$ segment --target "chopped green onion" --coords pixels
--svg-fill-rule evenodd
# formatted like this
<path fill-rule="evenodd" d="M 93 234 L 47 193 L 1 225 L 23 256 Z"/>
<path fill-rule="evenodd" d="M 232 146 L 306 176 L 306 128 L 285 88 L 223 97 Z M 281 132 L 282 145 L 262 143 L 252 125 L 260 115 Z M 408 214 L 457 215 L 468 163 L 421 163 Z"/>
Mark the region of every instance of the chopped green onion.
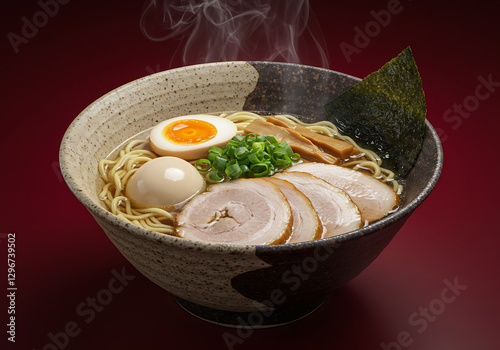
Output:
<path fill-rule="evenodd" d="M 233 139 L 231 140 L 230 140 L 224 149 L 225 153 L 228 153 L 229 150 L 235 150 L 233 149 L 239 147 L 240 144 L 241 143 Z"/>
<path fill-rule="evenodd" d="M 286 152 L 289 157 L 293 154 L 293 151 L 291 147 L 288 143 L 284 142 L 280 143 L 280 144 L 282 147 Z"/>
<path fill-rule="evenodd" d="M 220 182 L 224 179 L 224 175 L 222 172 L 215 170 L 208 173 L 208 180 L 211 182 Z"/>
<path fill-rule="evenodd" d="M 249 159 L 247 158 L 249 157 L 246 157 L 242 159 L 238 159 L 238 163 L 240 166 L 241 167 L 243 165 L 247 165 L 247 166 L 251 164 Z"/>
<path fill-rule="evenodd" d="M 239 159 L 243 159 L 248 155 L 249 151 L 246 147 L 239 147 L 234 151 L 234 155 L 239 161 Z"/>
<path fill-rule="evenodd" d="M 199 171 L 203 172 L 207 171 L 211 169 L 211 162 L 207 159 L 198 159 L 195 164 L 195 168 Z"/>
<path fill-rule="evenodd" d="M 265 152 L 260 153 L 262 154 L 262 158 L 264 161 L 268 161 L 272 159 L 272 158 L 271 154 L 268 153 L 264 151 Z"/>
<path fill-rule="evenodd" d="M 261 152 L 263 152 L 265 150 L 266 146 L 265 142 L 260 142 L 254 142 L 252 145 L 252 151 Z"/>
<path fill-rule="evenodd" d="M 250 162 L 250 163 L 254 164 L 259 163 L 263 161 L 263 157 L 262 153 L 252 152 L 247 157 Z"/>
<path fill-rule="evenodd" d="M 273 153 L 272 158 L 273 163 L 277 165 L 278 167 L 285 168 L 290 166 L 291 164 L 291 160 L 286 153 L 287 152 L 283 149 L 278 149 Z"/>
<path fill-rule="evenodd" d="M 224 154 L 222 155 L 229 159 L 234 157 L 234 155 L 235 147 L 232 145 L 227 144 L 229 145 L 224 149 Z"/>
<path fill-rule="evenodd" d="M 274 150 L 276 147 L 275 145 L 271 144 L 266 144 L 266 151 L 270 154 L 272 154 Z"/>
<path fill-rule="evenodd" d="M 269 175 L 269 166 L 265 163 L 258 163 L 251 166 L 250 169 L 254 177 L 263 177 Z"/>
<path fill-rule="evenodd" d="M 223 150 L 220 148 L 215 146 L 211 146 L 208 150 L 208 159 L 210 162 L 214 162 L 213 161 L 216 156 L 222 156 L 223 154 Z"/>
<path fill-rule="evenodd" d="M 247 174 L 250 170 L 248 166 L 249 165 L 244 164 L 240 164 L 240 168 L 242 172 L 242 176 L 246 176 Z"/>
<path fill-rule="evenodd" d="M 211 153 L 215 153 L 219 155 L 222 155 L 223 151 L 224 150 L 220 148 L 215 146 L 211 146 L 210 148 L 209 146 L 208 152 Z"/>
<path fill-rule="evenodd" d="M 276 167 L 269 161 L 265 162 L 264 162 L 268 167 L 268 171 L 269 175 L 271 175 L 275 173 L 275 171 Z"/>
<path fill-rule="evenodd" d="M 212 164 L 213 168 L 214 168 L 219 171 L 224 171 L 226 167 L 227 159 L 222 157 L 223 156 L 216 156 L 213 161 Z"/>
<path fill-rule="evenodd" d="M 238 164 L 238 163 L 237 159 L 230 159 L 226 164 L 226 168 L 234 164 Z"/>
<path fill-rule="evenodd" d="M 271 154 L 274 156 L 287 156 L 287 153 L 285 149 L 283 148 L 276 148 L 274 152 Z"/>
<path fill-rule="evenodd" d="M 252 147 L 252 146 L 255 142 L 257 138 L 257 135 L 254 133 L 250 133 L 246 135 L 243 141 L 245 147 Z"/>
<path fill-rule="evenodd" d="M 300 155 L 294 152 L 290 145 L 285 142 L 279 143 L 273 135 L 258 135 L 251 133 L 244 136 L 240 135 L 234 136 L 223 149 L 218 147 L 213 146 L 209 148 L 207 159 L 200 159 L 195 162 L 195 168 L 201 172 L 206 172 L 211 171 L 207 175 L 207 181 L 214 182 L 224 181 L 226 179 L 236 179 L 242 177 L 260 177 L 273 175 L 276 172 L 289 167 L 300 160 Z"/>
<path fill-rule="evenodd" d="M 237 162 L 233 164 L 232 164 L 225 169 L 225 172 L 229 179 L 236 179 L 240 177 L 243 172 Z"/>
<path fill-rule="evenodd" d="M 266 135 L 268 136 L 265 136 L 265 138 L 271 145 L 275 146 L 279 146 L 279 143 L 274 136 L 270 135 Z"/>

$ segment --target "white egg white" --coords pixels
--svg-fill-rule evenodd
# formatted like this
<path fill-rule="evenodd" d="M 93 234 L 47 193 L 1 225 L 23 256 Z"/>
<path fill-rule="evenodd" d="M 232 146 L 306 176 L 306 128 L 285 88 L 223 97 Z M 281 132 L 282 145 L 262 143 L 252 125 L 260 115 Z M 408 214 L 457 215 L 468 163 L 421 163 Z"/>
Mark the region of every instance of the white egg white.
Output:
<path fill-rule="evenodd" d="M 160 123 L 151 130 L 150 136 L 151 148 L 157 154 L 163 156 L 175 156 L 187 160 L 192 160 L 206 157 L 208 152 L 208 148 L 212 146 L 223 147 L 228 143 L 230 139 L 236 135 L 237 129 L 236 125 L 232 121 L 216 116 L 199 114 L 201 115 L 191 115 L 172 118 L 164 121 Z M 182 145 L 171 142 L 163 137 L 163 131 L 166 126 L 175 121 L 185 119 L 192 119 L 205 121 L 213 125 L 217 129 L 217 134 L 211 139 L 205 142 L 191 145 Z"/>

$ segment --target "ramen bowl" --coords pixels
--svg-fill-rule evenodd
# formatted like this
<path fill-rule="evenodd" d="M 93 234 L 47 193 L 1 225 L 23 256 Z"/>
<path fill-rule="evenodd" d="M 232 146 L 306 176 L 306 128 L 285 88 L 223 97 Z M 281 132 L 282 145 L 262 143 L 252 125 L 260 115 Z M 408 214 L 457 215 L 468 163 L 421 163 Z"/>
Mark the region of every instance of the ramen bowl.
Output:
<path fill-rule="evenodd" d="M 126 222 L 105 209 L 98 197 L 102 183 L 98 173 L 98 162 L 109 155 L 119 144 L 169 118 L 183 115 L 232 111 L 251 111 L 294 115 L 307 122 L 326 120 L 323 106 L 336 95 L 358 82 L 358 78 L 333 71 L 303 65 L 266 62 L 246 62 L 242 61 L 204 64 L 163 71 L 128 83 L 108 93 L 90 105 L 74 120 L 65 133 L 60 150 L 60 161 L 62 173 L 69 188 L 90 213 L 124 257 L 147 278 L 174 296 L 178 303 L 189 312 L 207 321 L 227 326 L 268 327 L 292 322 L 314 311 L 332 291 L 354 278 L 373 262 L 400 229 L 411 214 L 428 196 L 438 181 L 443 161 L 442 150 L 439 139 L 431 124 L 427 122 L 423 146 L 415 165 L 406 180 L 406 193 L 399 210 L 366 227 L 330 238 L 301 243 L 260 246 L 248 246 L 197 242 L 151 231 Z"/>

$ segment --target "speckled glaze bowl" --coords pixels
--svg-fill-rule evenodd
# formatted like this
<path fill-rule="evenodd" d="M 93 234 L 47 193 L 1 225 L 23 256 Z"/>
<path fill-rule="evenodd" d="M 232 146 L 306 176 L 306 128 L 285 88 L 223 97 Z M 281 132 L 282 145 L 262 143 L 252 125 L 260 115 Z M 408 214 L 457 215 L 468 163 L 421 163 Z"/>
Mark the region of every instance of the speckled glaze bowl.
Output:
<path fill-rule="evenodd" d="M 126 140 L 168 118 L 188 114 L 246 110 L 293 114 L 308 122 L 324 120 L 323 105 L 337 94 L 356 83 L 360 79 L 333 71 L 301 65 L 266 62 L 225 62 L 190 66 L 157 73 L 129 83 L 110 92 L 87 107 L 70 125 L 62 141 L 60 152 L 61 171 L 69 188 L 88 210 L 126 259 L 150 280 L 174 295 L 179 304 L 194 315 L 211 322 L 229 326 L 266 327 L 287 323 L 300 318 L 315 310 L 331 292 L 357 276 L 381 253 L 411 214 L 431 192 L 439 177 L 443 160 L 442 149 L 436 132 L 428 122 L 422 151 L 406 182 L 406 196 L 401 208 L 396 212 L 367 227 L 331 238 L 296 244 L 268 246 L 243 246 L 200 243 L 150 231 L 125 222 L 105 209 L 98 198 L 101 184 L 97 169 L 98 162 Z"/>

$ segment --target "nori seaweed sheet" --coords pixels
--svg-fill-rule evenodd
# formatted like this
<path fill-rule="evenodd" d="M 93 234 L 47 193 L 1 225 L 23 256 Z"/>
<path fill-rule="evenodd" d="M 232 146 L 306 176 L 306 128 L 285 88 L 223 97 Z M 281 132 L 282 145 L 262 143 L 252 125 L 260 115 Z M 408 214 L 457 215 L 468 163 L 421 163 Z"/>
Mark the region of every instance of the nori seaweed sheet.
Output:
<path fill-rule="evenodd" d="M 324 108 L 329 120 L 335 124 L 341 133 L 354 139 L 360 146 L 376 152 L 383 160 L 382 166 L 395 172 L 396 176 L 404 178 L 411 169 L 421 148 L 425 131 L 426 104 L 421 79 L 410 48 L 409 47 L 379 69 L 337 96 L 326 104 Z"/>

